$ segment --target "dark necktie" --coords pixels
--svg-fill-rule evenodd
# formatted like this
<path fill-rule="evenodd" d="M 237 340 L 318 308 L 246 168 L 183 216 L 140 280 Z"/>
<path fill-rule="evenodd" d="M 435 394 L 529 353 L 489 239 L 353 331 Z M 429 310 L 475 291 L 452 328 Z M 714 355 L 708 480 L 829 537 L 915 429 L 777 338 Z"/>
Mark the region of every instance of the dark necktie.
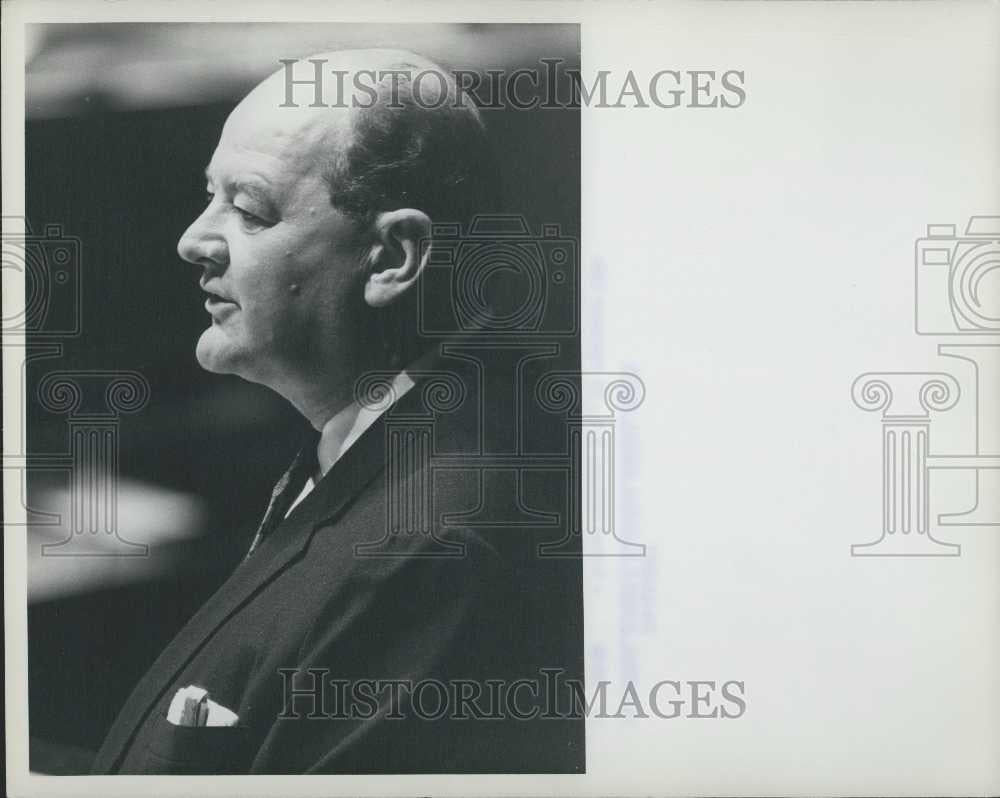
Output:
<path fill-rule="evenodd" d="M 273 488 L 270 501 L 245 558 L 250 557 L 258 547 L 264 538 L 274 530 L 284 518 L 291 504 L 300 494 L 308 479 L 318 471 L 317 453 L 318 433 L 311 432 L 307 437 L 292 463 Z"/>

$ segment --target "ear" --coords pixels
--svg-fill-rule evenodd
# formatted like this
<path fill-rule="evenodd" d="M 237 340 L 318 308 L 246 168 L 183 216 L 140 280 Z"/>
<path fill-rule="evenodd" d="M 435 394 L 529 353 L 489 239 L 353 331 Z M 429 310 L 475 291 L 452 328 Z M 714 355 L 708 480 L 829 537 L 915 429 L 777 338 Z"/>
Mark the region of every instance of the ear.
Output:
<path fill-rule="evenodd" d="M 375 220 L 376 243 L 371 252 L 369 262 L 372 270 L 364 289 L 365 302 L 372 307 L 383 307 L 396 301 L 414 285 L 421 275 L 431 252 L 431 219 L 421 211 L 407 208 L 381 213 Z"/>

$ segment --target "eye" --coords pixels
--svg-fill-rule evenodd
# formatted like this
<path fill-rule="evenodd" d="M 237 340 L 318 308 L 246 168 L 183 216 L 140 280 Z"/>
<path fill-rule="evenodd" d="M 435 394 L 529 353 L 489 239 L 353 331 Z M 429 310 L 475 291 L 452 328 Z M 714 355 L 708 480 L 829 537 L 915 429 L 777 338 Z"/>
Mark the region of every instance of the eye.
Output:
<path fill-rule="evenodd" d="M 244 226 L 250 229 L 260 229 L 273 226 L 274 223 L 267 220 L 239 207 L 234 205 L 234 209 L 238 214 Z"/>

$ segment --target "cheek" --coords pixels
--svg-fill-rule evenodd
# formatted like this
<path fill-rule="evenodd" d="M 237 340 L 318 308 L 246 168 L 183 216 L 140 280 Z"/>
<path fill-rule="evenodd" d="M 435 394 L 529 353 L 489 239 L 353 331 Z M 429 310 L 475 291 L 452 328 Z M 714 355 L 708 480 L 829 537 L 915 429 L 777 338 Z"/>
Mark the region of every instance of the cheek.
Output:
<path fill-rule="evenodd" d="M 350 303 L 350 295 L 364 277 L 356 255 L 345 253 L 329 235 L 307 235 L 290 228 L 285 235 L 274 234 L 266 240 L 261 237 L 250 240 L 244 239 L 244 246 L 231 253 L 232 279 L 243 309 L 243 326 L 252 337 L 299 337 L 308 334 L 310 328 L 328 328 L 338 315 L 344 314 Z"/>
<path fill-rule="evenodd" d="M 293 250 L 287 246 L 282 246 L 280 242 L 269 245 L 259 244 L 231 251 L 230 278 L 234 290 L 245 315 L 267 317 L 280 308 L 286 297 L 294 295 L 291 286 L 301 283 L 300 270 Z"/>
<path fill-rule="evenodd" d="M 356 258 L 338 251 L 328 242 L 319 242 L 300 253 L 296 257 L 283 262 L 285 276 L 284 287 L 288 293 L 290 302 L 323 320 L 324 326 L 332 313 L 343 313 L 350 305 L 352 291 L 363 277 Z"/>

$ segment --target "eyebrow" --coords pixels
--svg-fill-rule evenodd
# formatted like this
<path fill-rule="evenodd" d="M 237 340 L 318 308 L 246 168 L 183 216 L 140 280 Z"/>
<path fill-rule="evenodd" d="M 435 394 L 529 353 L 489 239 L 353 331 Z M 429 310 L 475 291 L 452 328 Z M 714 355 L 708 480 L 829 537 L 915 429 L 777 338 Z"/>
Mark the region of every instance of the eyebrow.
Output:
<path fill-rule="evenodd" d="M 270 202 L 271 198 L 265 192 L 264 186 L 271 186 L 270 181 L 266 178 L 260 175 L 252 175 L 251 177 L 225 181 L 235 191 L 241 191 L 263 202 Z M 206 181 L 211 182 L 210 165 L 205 167 L 204 174 Z M 256 184 L 265 184 L 263 186 Z"/>

